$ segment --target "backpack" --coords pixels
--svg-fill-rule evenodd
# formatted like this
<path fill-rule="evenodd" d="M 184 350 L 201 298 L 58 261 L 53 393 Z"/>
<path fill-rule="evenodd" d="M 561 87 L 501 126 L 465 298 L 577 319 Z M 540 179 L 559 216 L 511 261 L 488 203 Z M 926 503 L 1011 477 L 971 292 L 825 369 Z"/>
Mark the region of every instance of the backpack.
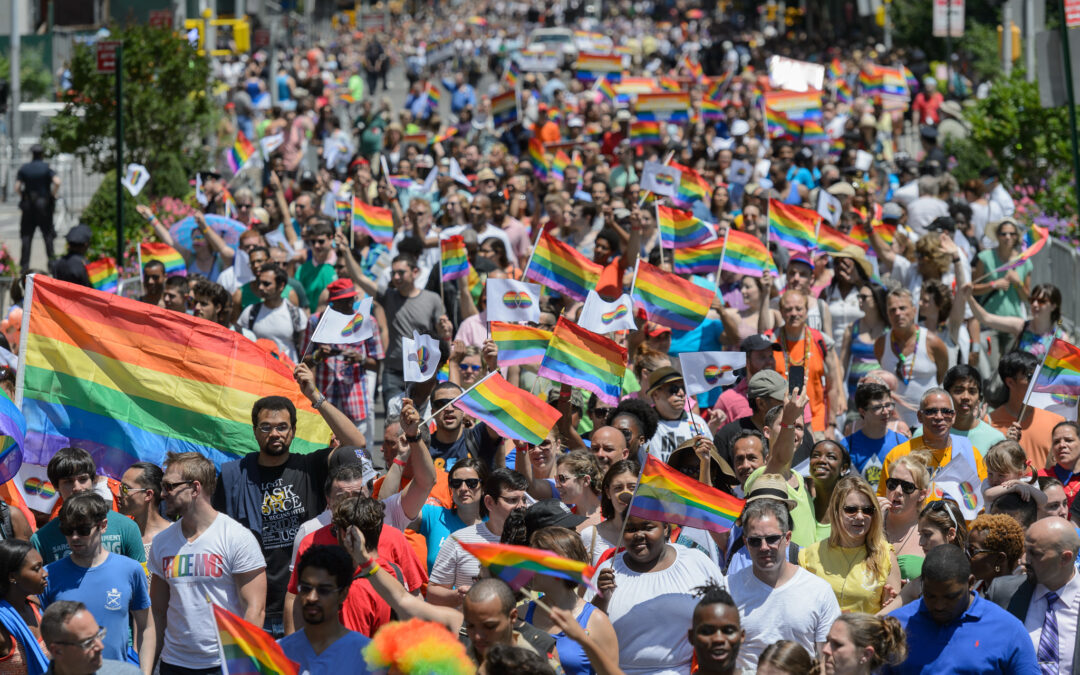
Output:
<path fill-rule="evenodd" d="M 303 330 L 295 330 L 295 326 L 303 324 L 299 309 L 287 300 L 284 303 L 287 308 L 290 318 L 291 325 L 294 327 L 293 337 L 292 337 L 295 348 L 299 350 L 303 336 Z M 248 321 L 247 329 L 253 332 L 259 313 L 264 303 L 260 301 L 251 306 L 251 311 Z"/>

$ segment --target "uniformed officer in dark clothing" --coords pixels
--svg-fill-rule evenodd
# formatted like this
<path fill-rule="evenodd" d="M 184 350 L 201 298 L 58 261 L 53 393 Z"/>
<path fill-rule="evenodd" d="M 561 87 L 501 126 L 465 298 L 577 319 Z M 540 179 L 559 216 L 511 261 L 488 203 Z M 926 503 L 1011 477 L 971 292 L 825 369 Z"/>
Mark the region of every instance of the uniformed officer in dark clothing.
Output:
<path fill-rule="evenodd" d="M 16 178 L 15 190 L 20 196 L 19 206 L 22 212 L 20 227 L 21 245 L 20 265 L 24 269 L 29 268 L 32 240 L 36 229 L 41 229 L 44 240 L 47 256 L 50 261 L 54 258 L 54 243 L 55 233 L 53 219 L 56 198 L 60 185 L 60 179 L 44 160 L 44 150 L 42 145 L 36 144 L 31 147 L 32 161 L 19 168 Z"/>
<path fill-rule="evenodd" d="M 53 276 L 57 279 L 85 286 L 92 287 L 86 268 L 85 254 L 88 248 L 92 233 L 91 228 L 85 224 L 80 224 L 70 230 L 66 236 L 68 247 L 67 253 L 53 262 Z"/>

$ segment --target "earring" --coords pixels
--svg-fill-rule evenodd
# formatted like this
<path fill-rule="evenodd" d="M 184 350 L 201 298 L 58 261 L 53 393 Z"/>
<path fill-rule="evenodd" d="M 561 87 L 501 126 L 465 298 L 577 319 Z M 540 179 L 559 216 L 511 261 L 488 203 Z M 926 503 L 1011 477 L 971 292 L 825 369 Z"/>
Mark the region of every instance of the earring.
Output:
<path fill-rule="evenodd" d="M 995 566 L 995 572 L 1000 572 L 1000 568 L 999 566 Z"/>

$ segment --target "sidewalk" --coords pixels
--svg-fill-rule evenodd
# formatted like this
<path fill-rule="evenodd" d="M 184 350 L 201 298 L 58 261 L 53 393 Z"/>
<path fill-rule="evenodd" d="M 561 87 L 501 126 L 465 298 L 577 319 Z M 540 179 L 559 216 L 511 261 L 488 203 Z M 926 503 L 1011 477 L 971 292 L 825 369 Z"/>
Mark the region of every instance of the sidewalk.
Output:
<path fill-rule="evenodd" d="M 4 241 L 17 263 L 21 253 L 21 245 L 19 229 L 21 213 L 17 206 L 9 200 L 5 203 L 0 203 L 0 241 Z M 30 263 L 31 267 L 39 269 L 47 269 L 47 260 L 43 240 L 39 232 L 37 233 L 32 244 Z M 65 246 L 63 236 L 59 234 L 55 241 L 57 255 L 63 253 Z"/>

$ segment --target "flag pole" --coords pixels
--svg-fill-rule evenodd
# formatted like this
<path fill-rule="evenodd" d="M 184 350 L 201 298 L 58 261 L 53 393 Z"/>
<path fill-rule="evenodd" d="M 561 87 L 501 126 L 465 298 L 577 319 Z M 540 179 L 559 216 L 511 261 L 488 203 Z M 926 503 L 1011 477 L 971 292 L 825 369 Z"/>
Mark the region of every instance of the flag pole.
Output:
<path fill-rule="evenodd" d="M 651 191 L 645 190 L 643 195 L 639 199 L 637 206 L 639 208 L 643 205 L 649 194 L 652 194 Z M 663 163 L 662 166 L 667 166 L 675 154 L 675 150 L 670 150 Z"/>
<path fill-rule="evenodd" d="M 425 427 L 442 412 L 454 404 L 458 400 L 492 376 L 499 372 L 497 370 L 489 373 L 478 381 L 455 397 L 448 403 L 433 413 L 427 418 L 420 423 L 419 427 Z"/>
<path fill-rule="evenodd" d="M 640 262 L 640 255 L 635 261 L 635 265 L 634 274 L 632 278 L 632 282 L 630 294 L 631 298 L 631 304 L 633 301 L 634 291 L 636 287 L 636 280 L 638 273 Z"/>
<path fill-rule="evenodd" d="M 724 240 L 721 256 L 716 275 L 716 293 L 720 296 L 721 275 L 726 254 L 726 247 L 729 231 L 725 231 Z"/>
<path fill-rule="evenodd" d="M 626 526 L 629 516 L 629 512 L 634 498 L 640 486 L 642 476 L 649 456 L 647 450 L 645 454 L 646 462 L 641 463 L 639 470 L 637 484 L 632 495 L 626 503 L 626 508 L 623 514 L 623 521 L 617 537 L 614 542 L 615 553 L 611 556 L 609 568 L 613 569 L 625 532 Z M 620 502 L 622 496 L 620 493 Z"/>
<path fill-rule="evenodd" d="M 662 266 L 664 263 L 664 245 L 662 231 L 659 227 L 659 219 L 658 204 L 654 203 L 654 218 L 658 226 L 659 243 L 660 259 Z M 674 256 L 672 252 L 672 259 Z"/>
<path fill-rule="evenodd" d="M 327 315 L 325 308 L 312 333 L 312 338 L 308 342 L 303 353 L 299 359 L 297 365 L 302 364 L 304 360 L 309 353 L 311 349 L 312 344 L 314 344 L 314 338 L 325 319 Z"/>
<path fill-rule="evenodd" d="M 530 255 L 525 267 L 523 268 L 521 278 L 524 281 L 527 277 L 527 272 L 530 266 L 541 236 L 543 235 L 544 227 L 538 225 L 538 232 L 534 240 L 532 250 L 530 251 Z"/>

